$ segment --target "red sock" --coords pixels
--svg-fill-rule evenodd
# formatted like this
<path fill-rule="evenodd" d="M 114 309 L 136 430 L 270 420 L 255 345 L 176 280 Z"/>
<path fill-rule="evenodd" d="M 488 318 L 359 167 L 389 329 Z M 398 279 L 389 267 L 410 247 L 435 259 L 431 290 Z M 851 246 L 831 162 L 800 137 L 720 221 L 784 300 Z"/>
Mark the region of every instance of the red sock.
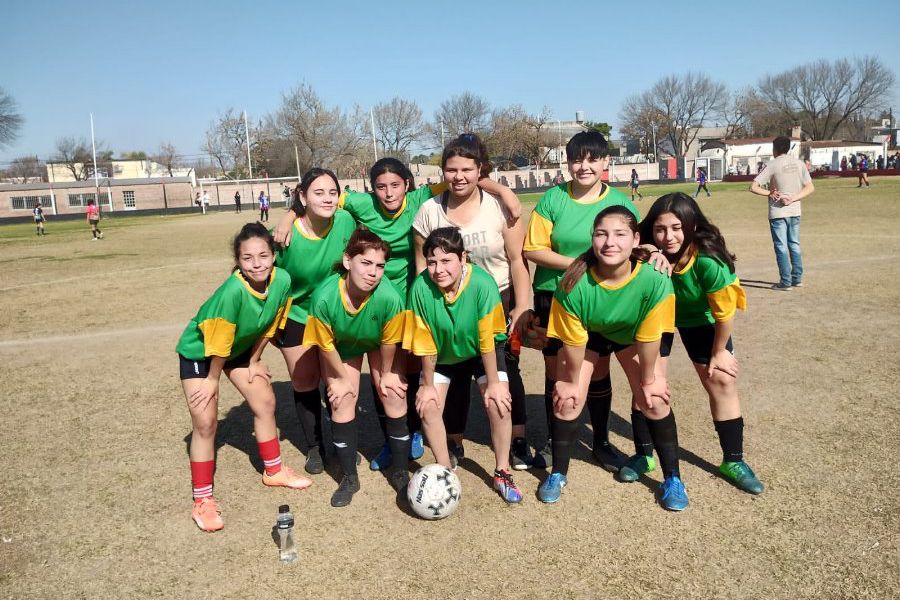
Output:
<path fill-rule="evenodd" d="M 190 465 L 192 482 L 193 498 L 197 500 L 213 496 L 213 482 L 215 466 L 215 460 L 198 462 L 191 461 Z"/>
<path fill-rule="evenodd" d="M 279 472 L 282 468 L 280 452 L 280 445 L 277 437 L 265 442 L 258 442 L 258 446 L 259 454 L 264 464 L 265 471 L 269 475 L 273 475 Z"/>

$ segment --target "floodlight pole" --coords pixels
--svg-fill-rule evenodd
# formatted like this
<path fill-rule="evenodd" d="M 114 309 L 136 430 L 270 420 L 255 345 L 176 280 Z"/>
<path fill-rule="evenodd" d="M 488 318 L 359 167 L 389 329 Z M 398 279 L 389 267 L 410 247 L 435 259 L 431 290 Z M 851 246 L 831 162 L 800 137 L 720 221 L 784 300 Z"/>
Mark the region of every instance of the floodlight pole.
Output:
<path fill-rule="evenodd" d="M 297 173 L 298 184 L 301 183 L 301 176 L 299 158 L 298 148 L 296 144 L 294 144 L 295 154 L 295 159 L 296 163 Z"/>
<path fill-rule="evenodd" d="M 98 170 L 97 168 L 95 140 L 93 115 L 90 112 L 91 139 L 92 143 L 92 154 L 94 171 L 95 187 L 95 194 L 98 210 L 100 209 L 101 203 L 99 195 L 100 194 Z M 111 198 L 110 201 L 110 210 L 112 210 L 111 203 Z"/>
<path fill-rule="evenodd" d="M 250 149 L 250 145 L 249 130 L 246 109 L 243 112 L 244 119 L 247 150 L 248 161 L 249 179 L 253 179 L 252 168 L 251 156 Z"/>
<path fill-rule="evenodd" d="M 377 162 L 378 159 L 377 146 L 375 131 L 374 112 L 372 108 L 370 108 L 371 129 L 373 142 L 373 146 L 375 161 Z"/>

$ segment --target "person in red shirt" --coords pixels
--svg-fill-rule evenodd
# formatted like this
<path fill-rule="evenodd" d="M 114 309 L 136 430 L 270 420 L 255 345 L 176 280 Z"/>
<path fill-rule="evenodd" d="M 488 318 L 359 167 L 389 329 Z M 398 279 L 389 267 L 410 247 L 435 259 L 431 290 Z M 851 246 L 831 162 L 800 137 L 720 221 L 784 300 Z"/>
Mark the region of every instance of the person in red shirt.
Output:
<path fill-rule="evenodd" d="M 100 218 L 100 211 L 99 206 L 97 206 L 94 200 L 89 200 L 86 209 L 86 218 L 91 227 L 92 235 L 92 242 L 103 238 L 103 235 L 98 226 Z"/>

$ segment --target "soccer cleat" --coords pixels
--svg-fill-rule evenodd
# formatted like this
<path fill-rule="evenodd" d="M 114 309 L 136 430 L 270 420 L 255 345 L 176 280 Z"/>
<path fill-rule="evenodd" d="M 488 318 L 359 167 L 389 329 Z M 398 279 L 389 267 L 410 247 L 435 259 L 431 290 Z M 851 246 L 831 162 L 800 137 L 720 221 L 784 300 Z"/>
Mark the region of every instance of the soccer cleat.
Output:
<path fill-rule="evenodd" d="M 622 482 L 632 482 L 638 480 L 641 475 L 653 471 L 656 467 L 656 462 L 653 456 L 648 456 L 637 454 L 627 459 L 617 473 L 617 479 Z"/>
<path fill-rule="evenodd" d="M 545 503 L 554 503 L 559 500 L 563 489 L 567 483 L 567 476 L 558 472 L 553 472 L 547 477 L 538 489 L 537 493 L 539 500 Z"/>
<path fill-rule="evenodd" d="M 357 476 L 352 476 L 344 475 L 337 489 L 333 494 L 331 500 L 331 506 L 336 507 L 343 507 L 350 504 L 355 493 L 360 490 L 360 484 Z"/>
<path fill-rule="evenodd" d="M 758 479 L 750 467 L 743 461 L 737 461 L 735 462 L 724 462 L 720 465 L 719 470 L 723 477 L 739 489 L 754 495 L 761 494 L 764 490 L 764 485 Z"/>
<path fill-rule="evenodd" d="M 262 478 L 263 484 L 270 487 L 285 487 L 300 490 L 310 487 L 313 483 L 311 479 L 296 474 L 293 470 L 286 466 L 282 466 L 281 470 L 274 474 L 270 475 L 264 471 Z"/>
<path fill-rule="evenodd" d="M 533 458 L 525 438 L 513 438 L 510 451 L 510 461 L 511 467 L 515 470 L 525 470 L 532 466 Z"/>
<path fill-rule="evenodd" d="M 618 452 L 607 441 L 599 444 L 595 444 L 592 453 L 594 457 L 603 469 L 612 473 L 616 473 L 621 469 L 623 461 Z"/>
<path fill-rule="evenodd" d="M 792 289 L 791 285 L 787 285 L 780 283 L 776 283 L 778 284 L 773 284 L 771 287 L 772 290 L 783 291 L 789 291 Z"/>
<path fill-rule="evenodd" d="M 424 455 L 424 445 L 422 433 L 417 431 L 412 433 L 410 443 L 410 449 L 409 456 L 410 460 L 416 460 L 420 458 Z"/>
<path fill-rule="evenodd" d="M 688 497 L 683 483 L 678 476 L 673 475 L 666 478 L 659 487 L 659 500 L 663 507 L 671 511 L 682 511 L 688 507 Z"/>
<path fill-rule="evenodd" d="M 505 502 L 512 504 L 521 502 L 522 498 L 521 492 L 514 482 L 511 473 L 506 470 L 495 470 L 493 478 L 493 488 L 498 492 Z"/>
<path fill-rule="evenodd" d="M 463 446 L 457 443 L 453 440 L 448 439 L 447 443 L 450 462 L 452 470 L 456 470 L 460 461 L 465 457 L 465 452 Z"/>
<path fill-rule="evenodd" d="M 101 231 L 98 235 L 99 238 L 102 239 L 103 239 L 103 234 Z"/>
<path fill-rule="evenodd" d="M 546 469 L 552 467 L 552 441 L 549 438 L 544 448 L 537 452 L 532 459 L 532 467 L 538 469 Z"/>
<path fill-rule="evenodd" d="M 792 284 L 792 287 L 799 288 L 799 287 L 803 287 L 803 283 L 801 282 L 797 282 Z"/>
<path fill-rule="evenodd" d="M 311 474 L 321 474 L 324 470 L 324 464 L 321 447 L 317 445 L 312 447 L 308 451 L 304 467 L 306 471 Z"/>
<path fill-rule="evenodd" d="M 205 498 L 195 500 L 192 512 L 192 518 L 198 527 L 203 531 L 210 532 L 221 530 L 224 526 L 221 516 L 221 512 L 214 498 L 210 496 Z"/>
<path fill-rule="evenodd" d="M 385 442 L 377 456 L 371 460 L 369 466 L 370 470 L 377 471 L 384 469 L 390 466 L 392 461 L 392 453 L 387 442 Z"/>
<path fill-rule="evenodd" d="M 409 472 L 405 469 L 394 469 L 388 476 L 389 483 L 395 491 L 402 494 L 406 489 L 410 480 Z"/>

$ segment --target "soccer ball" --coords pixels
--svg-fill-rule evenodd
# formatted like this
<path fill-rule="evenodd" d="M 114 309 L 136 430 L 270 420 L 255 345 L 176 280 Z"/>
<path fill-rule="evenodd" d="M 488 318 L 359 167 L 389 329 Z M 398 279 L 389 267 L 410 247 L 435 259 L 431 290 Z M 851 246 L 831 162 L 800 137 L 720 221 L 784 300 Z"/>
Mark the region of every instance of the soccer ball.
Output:
<path fill-rule="evenodd" d="M 412 510 L 420 517 L 427 520 L 436 520 L 448 517 L 456 510 L 461 496 L 461 486 L 458 477 L 448 468 L 438 464 L 430 464 L 419 469 L 410 480 L 407 489 L 407 497 Z"/>

